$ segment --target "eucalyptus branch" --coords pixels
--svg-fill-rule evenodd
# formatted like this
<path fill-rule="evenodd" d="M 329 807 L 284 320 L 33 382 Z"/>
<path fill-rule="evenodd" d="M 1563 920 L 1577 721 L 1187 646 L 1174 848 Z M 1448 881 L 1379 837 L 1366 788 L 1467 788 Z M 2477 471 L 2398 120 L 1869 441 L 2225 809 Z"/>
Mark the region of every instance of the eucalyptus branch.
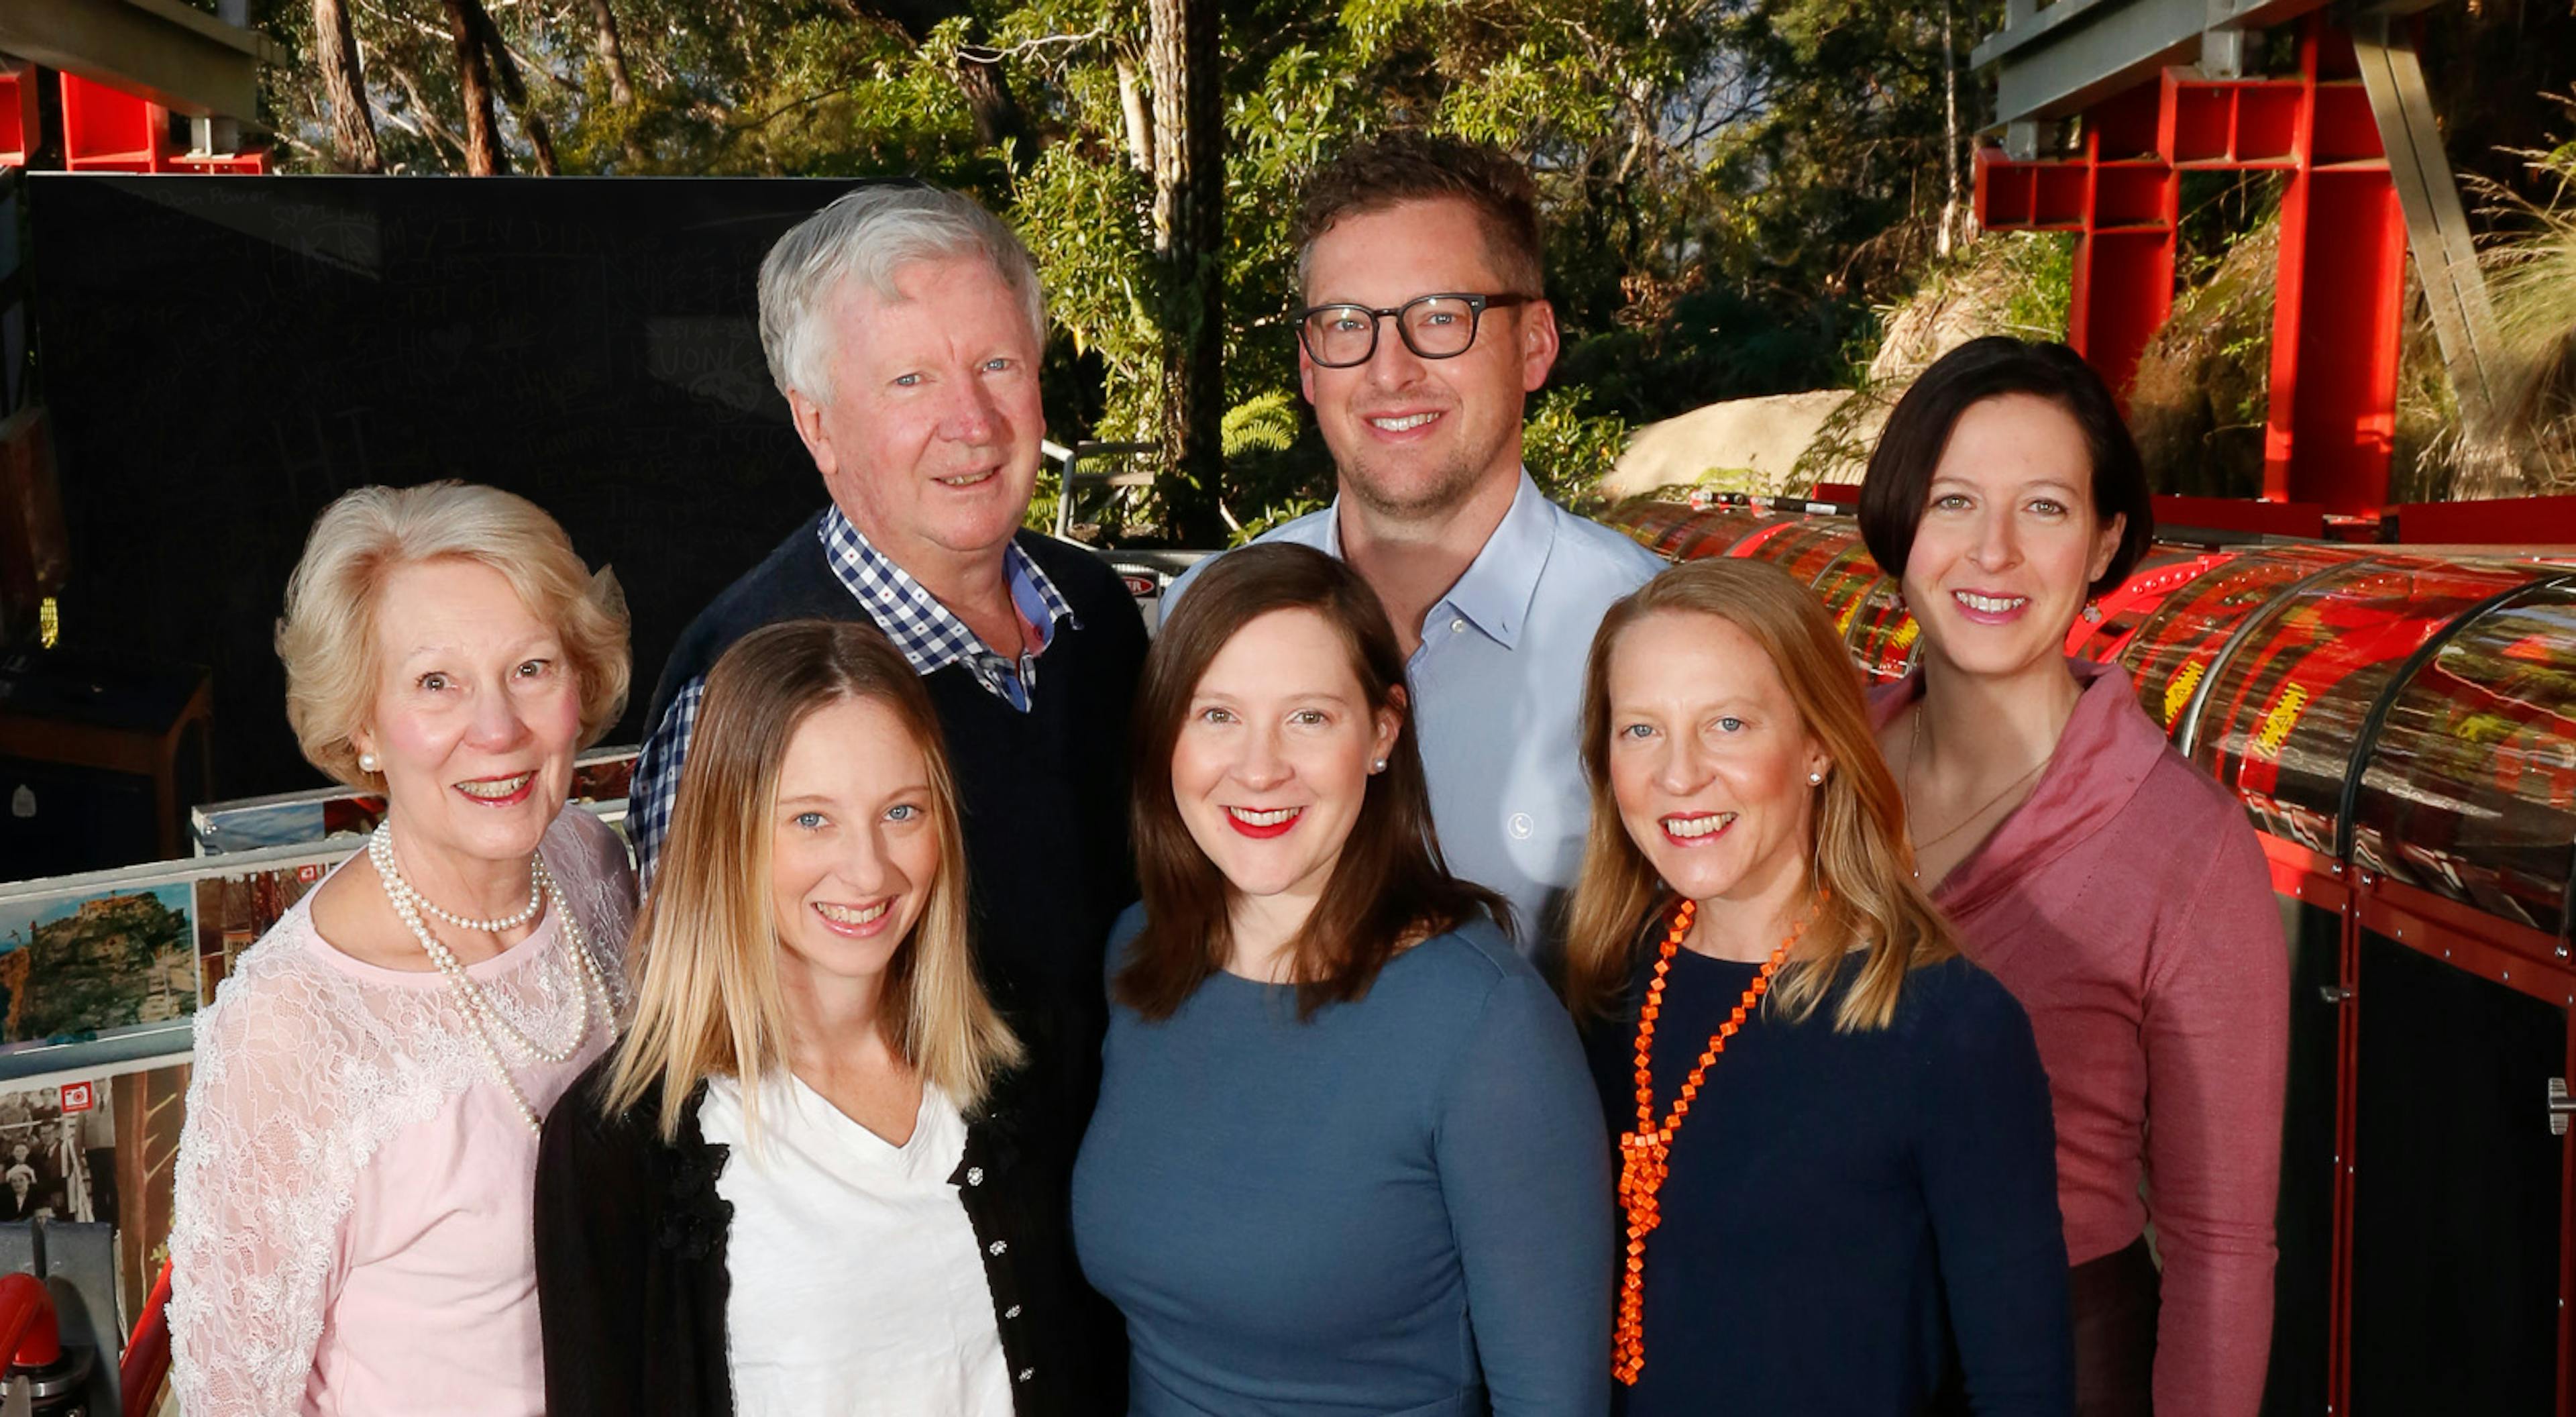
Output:
<path fill-rule="evenodd" d="M 1006 59 L 1044 56 L 1049 47 L 1060 47 L 1070 50 L 1103 38 L 1108 31 L 1103 25 L 1079 34 L 1042 36 L 999 48 L 971 43 L 959 45 L 954 53 L 958 59 L 979 64 L 996 64 Z"/>

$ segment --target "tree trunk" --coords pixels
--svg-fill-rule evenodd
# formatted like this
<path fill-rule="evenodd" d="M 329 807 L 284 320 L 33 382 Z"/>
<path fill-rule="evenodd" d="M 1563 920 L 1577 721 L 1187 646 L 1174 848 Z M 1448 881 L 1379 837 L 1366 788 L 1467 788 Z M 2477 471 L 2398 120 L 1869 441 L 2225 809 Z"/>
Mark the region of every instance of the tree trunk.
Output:
<path fill-rule="evenodd" d="M 331 131 L 335 162 L 346 172 L 381 173 L 383 164 L 367 100 L 362 67 L 348 11 L 340 0 L 313 0 L 313 17 L 318 61 L 331 109 Z"/>
<path fill-rule="evenodd" d="M 590 6 L 594 21 L 596 53 L 611 87 L 612 100 L 620 107 L 633 107 L 635 95 L 622 51 L 622 43 L 611 0 L 591 0 Z"/>
<path fill-rule="evenodd" d="M 1944 150 L 1945 196 L 1936 243 L 1937 254 L 1945 259 L 1952 253 L 1955 233 L 1959 226 L 1961 191 L 1959 165 L 1960 136 L 1958 131 L 1957 68 L 1953 32 L 1953 15 L 1955 0 L 1943 0 L 1941 13 L 1945 100 Z"/>
<path fill-rule="evenodd" d="M 557 175 L 558 167 L 546 124 L 530 103 L 529 94 L 520 77 L 516 63 L 504 39 L 481 0 L 451 0 L 463 6 L 474 33 L 487 58 L 498 89 L 529 140 L 540 174 Z"/>
<path fill-rule="evenodd" d="M 1154 172 L 1154 151 L 1151 121 L 1145 97 L 1133 62 L 1122 53 L 1114 62 L 1131 166 L 1149 178 Z"/>
<path fill-rule="evenodd" d="M 1213 508 L 1222 491 L 1223 315 L 1222 251 L 1224 184 L 1219 10 L 1213 0 L 1149 0 L 1148 74 L 1152 89 L 1155 241 L 1163 288 L 1163 373 L 1158 433 L 1167 468 L 1162 498 L 1175 536 L 1192 545 L 1217 534 Z"/>
<path fill-rule="evenodd" d="M 477 0 L 442 0 L 458 64 L 466 127 L 465 151 L 468 175 L 489 176 L 508 173 L 508 158 L 500 141 L 490 76 L 477 27 L 469 16 L 468 7 L 478 14 L 482 10 Z"/>

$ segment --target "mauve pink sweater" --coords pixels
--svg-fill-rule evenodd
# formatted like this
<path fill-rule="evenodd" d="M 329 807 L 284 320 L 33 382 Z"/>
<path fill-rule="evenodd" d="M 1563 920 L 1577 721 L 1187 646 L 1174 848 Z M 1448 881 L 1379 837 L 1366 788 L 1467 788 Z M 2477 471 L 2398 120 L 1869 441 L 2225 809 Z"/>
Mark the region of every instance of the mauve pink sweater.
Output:
<path fill-rule="evenodd" d="M 2029 798 L 1941 883 L 1934 897 L 1959 927 L 1965 952 L 2006 986 L 2028 1012 L 2051 1085 L 2066 1250 L 2077 1265 L 2120 1250 L 2137 1238 L 2151 1213 L 2163 1269 L 2154 1379 L 2155 1410 L 2178 1417 L 2249 1417 L 2260 1407 L 2272 1320 L 2275 1210 L 2286 1061 L 2288 958 L 2264 856 L 2240 804 L 2175 751 L 2136 702 L 2128 676 L 2114 666 L 2070 661 L 2083 690 L 2055 753 Z M 1872 694 L 1873 724 L 1883 727 L 1921 694 L 1920 674 Z"/>

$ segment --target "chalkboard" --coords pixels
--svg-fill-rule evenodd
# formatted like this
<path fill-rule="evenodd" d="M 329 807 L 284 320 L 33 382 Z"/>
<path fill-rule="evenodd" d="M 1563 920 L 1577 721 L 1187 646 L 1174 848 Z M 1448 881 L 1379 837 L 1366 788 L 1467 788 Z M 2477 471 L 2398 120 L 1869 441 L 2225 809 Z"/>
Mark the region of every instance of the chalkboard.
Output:
<path fill-rule="evenodd" d="M 590 565 L 613 564 L 633 610 L 635 690 L 611 741 L 632 741 L 653 680 L 687 619 L 825 500 L 821 485 L 768 378 L 757 338 L 755 280 L 759 259 L 782 231 L 853 183 L 802 179 L 514 179 L 36 175 L 28 184 L 28 257 L 42 395 L 50 408 L 73 564 L 60 606 L 64 642 L 102 653 L 205 664 L 214 670 L 216 792 L 227 799 L 315 783 L 288 730 L 272 637 L 285 583 L 318 510 L 347 488 L 458 477 L 516 490 L 556 515 Z"/>

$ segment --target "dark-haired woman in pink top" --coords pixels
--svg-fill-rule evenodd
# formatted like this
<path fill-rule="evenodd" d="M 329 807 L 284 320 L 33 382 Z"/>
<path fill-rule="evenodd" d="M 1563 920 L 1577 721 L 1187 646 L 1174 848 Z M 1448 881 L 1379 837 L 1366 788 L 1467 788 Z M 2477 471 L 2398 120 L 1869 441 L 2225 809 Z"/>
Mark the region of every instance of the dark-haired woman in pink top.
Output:
<path fill-rule="evenodd" d="M 2151 510 L 2139 455 L 2103 383 L 2071 350 L 1995 336 L 1966 344 L 1928 369 L 1893 412 L 1864 480 L 1860 519 L 1873 556 L 1900 581 L 1923 636 L 1922 670 L 1873 700 L 1879 741 L 1904 790 L 1919 875 L 1959 928 L 1963 949 L 2014 993 L 2030 1016 L 2050 1081 L 2076 1330 L 2078 1410 L 2084 1416 L 2251 1417 L 2262 1401 L 2272 1317 L 2275 1209 L 2287 1036 L 2288 959 L 2260 845 L 2240 806 L 2171 748 L 2116 667 L 2065 658 L 2064 641 L 2089 598 L 2119 585 L 2151 541 Z"/>

